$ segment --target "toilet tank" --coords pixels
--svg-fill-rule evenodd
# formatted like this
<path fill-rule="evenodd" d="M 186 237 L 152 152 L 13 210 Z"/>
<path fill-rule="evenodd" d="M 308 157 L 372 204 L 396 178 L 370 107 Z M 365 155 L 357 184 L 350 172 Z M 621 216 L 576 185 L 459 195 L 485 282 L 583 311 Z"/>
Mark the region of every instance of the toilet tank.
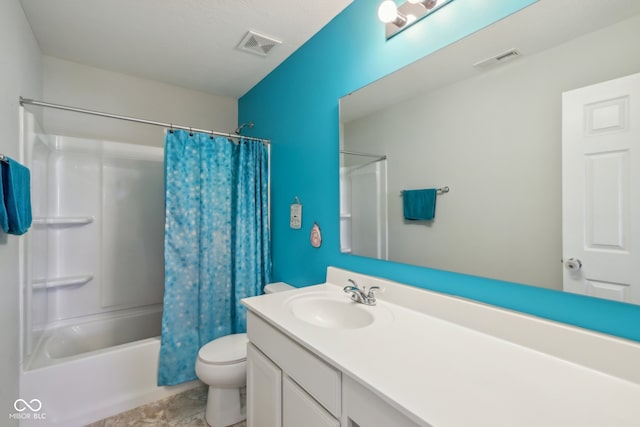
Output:
<path fill-rule="evenodd" d="M 296 288 L 284 282 L 273 282 L 275 283 L 270 283 L 265 286 L 264 289 L 265 294 L 269 294 L 272 293 L 285 291 L 294 289 Z"/>

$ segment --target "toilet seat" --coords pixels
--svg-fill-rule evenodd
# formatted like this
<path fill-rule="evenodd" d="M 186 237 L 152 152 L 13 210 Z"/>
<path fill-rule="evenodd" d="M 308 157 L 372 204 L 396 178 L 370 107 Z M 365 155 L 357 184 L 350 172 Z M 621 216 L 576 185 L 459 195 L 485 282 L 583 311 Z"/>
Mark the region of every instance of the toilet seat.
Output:
<path fill-rule="evenodd" d="M 234 364 L 246 361 L 248 339 L 246 333 L 223 336 L 208 343 L 201 348 L 198 353 L 198 359 L 203 363 L 210 365 L 227 365 Z"/>

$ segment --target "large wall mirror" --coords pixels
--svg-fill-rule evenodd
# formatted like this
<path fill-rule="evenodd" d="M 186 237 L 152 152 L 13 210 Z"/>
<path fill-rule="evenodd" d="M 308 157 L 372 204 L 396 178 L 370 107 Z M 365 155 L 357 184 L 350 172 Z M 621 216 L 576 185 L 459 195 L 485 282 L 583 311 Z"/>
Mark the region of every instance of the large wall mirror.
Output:
<path fill-rule="evenodd" d="M 640 2 L 633 0 L 599 1 L 542 0 L 411 65 L 340 99 L 341 141 L 341 248 L 343 252 L 554 289 L 562 289 L 563 272 L 562 233 L 562 92 L 640 72 L 637 42 L 640 38 Z M 436 196 L 435 218 L 431 221 L 410 221 L 403 218 L 403 190 L 440 188 L 448 186 L 450 191 Z"/>

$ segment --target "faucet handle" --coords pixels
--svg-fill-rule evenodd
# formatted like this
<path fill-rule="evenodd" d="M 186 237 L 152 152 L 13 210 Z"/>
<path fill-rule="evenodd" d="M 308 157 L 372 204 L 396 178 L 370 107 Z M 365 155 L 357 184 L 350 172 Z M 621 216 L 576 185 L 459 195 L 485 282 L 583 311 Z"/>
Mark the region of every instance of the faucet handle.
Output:
<path fill-rule="evenodd" d="M 357 283 L 353 280 L 352 279 L 348 279 L 348 283 L 349 281 L 351 284 L 344 287 L 343 290 L 345 292 L 353 292 L 351 291 L 359 292 L 360 290 L 358 287 Z"/>
<path fill-rule="evenodd" d="M 375 298 L 374 292 L 372 291 L 376 291 L 382 289 L 378 286 L 373 286 L 369 288 L 367 295 L 368 298 Z"/>
<path fill-rule="evenodd" d="M 348 285 L 343 288 L 344 293 L 345 292 L 359 291 L 358 290 L 358 288 L 354 286 L 350 285 Z"/>

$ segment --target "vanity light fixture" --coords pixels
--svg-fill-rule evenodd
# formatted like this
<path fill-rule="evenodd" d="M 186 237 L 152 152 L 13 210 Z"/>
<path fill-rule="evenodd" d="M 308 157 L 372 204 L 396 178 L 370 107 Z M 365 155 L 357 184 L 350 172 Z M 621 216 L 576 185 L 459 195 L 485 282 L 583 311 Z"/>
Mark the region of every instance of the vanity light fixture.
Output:
<path fill-rule="evenodd" d="M 454 0 L 408 0 L 399 6 L 397 6 L 394 0 L 385 0 L 379 5 L 378 12 L 378 17 L 385 25 L 385 31 L 387 40 L 407 28 L 416 22 L 439 9 Z"/>

